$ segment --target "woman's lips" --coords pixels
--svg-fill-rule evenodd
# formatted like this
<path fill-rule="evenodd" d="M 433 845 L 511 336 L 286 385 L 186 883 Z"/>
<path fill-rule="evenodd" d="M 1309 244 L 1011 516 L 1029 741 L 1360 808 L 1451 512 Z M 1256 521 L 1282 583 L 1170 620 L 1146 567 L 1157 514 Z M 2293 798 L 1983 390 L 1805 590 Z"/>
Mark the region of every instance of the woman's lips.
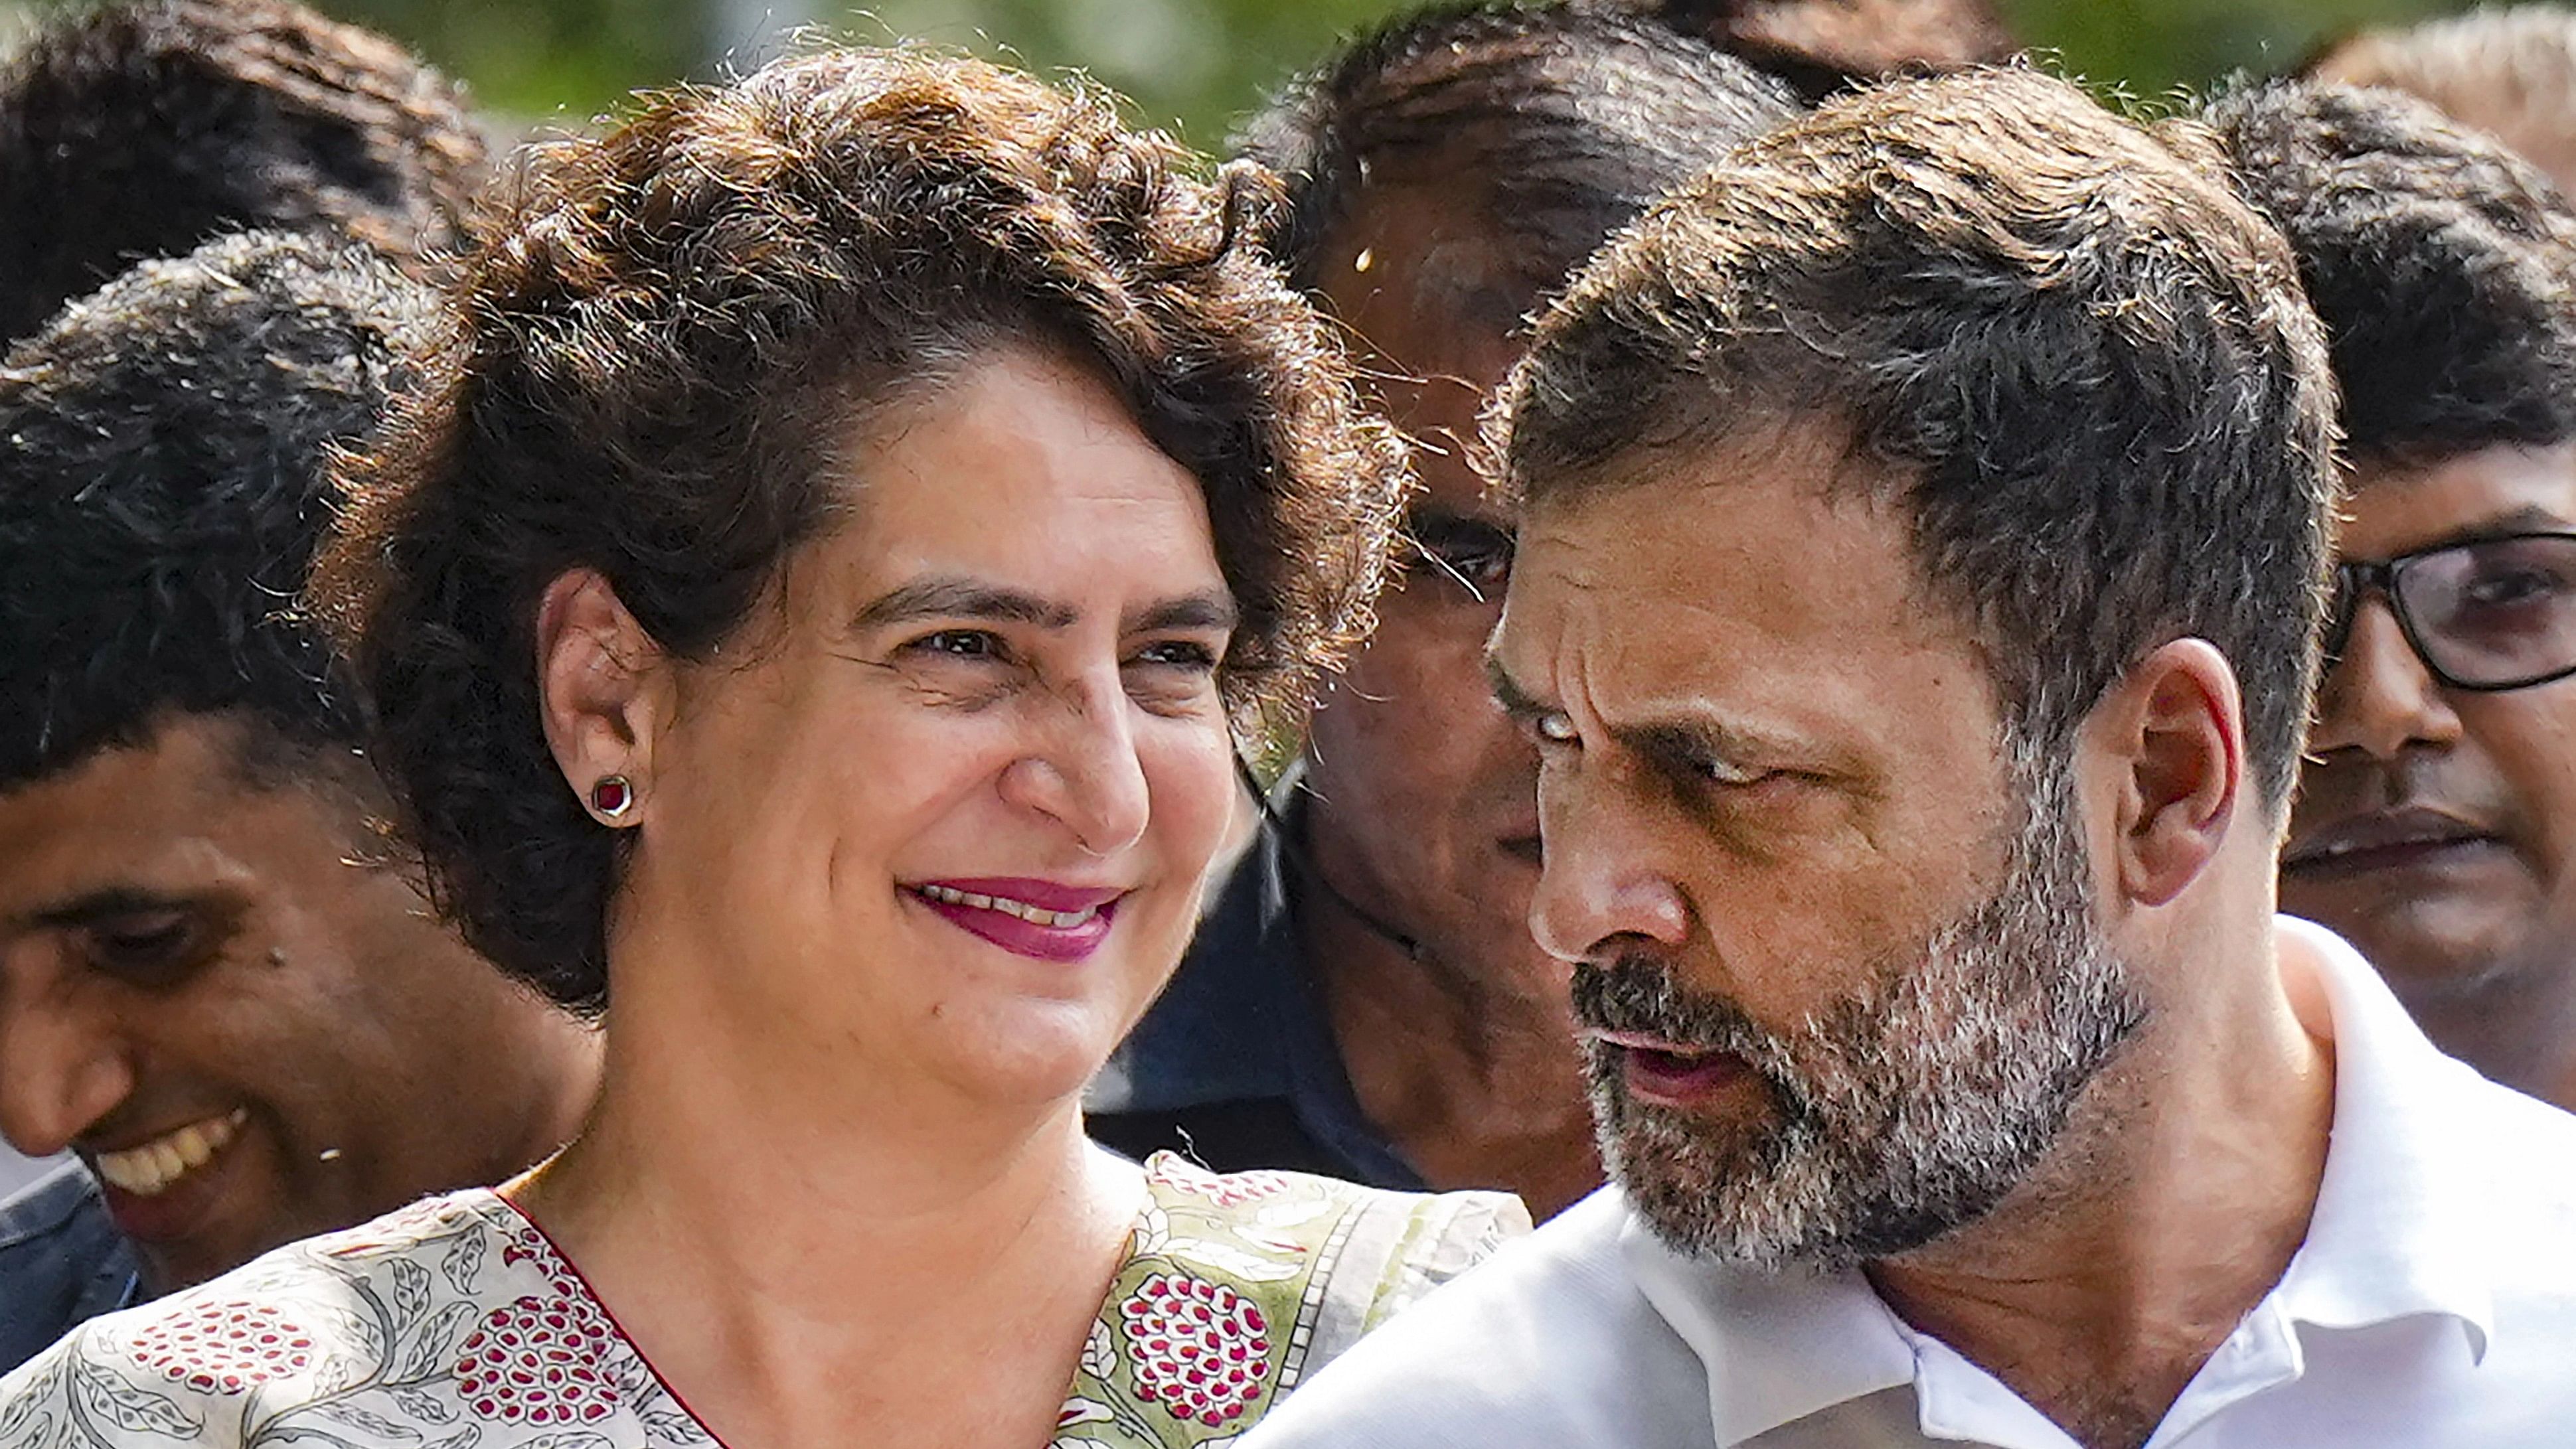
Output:
<path fill-rule="evenodd" d="M 924 882 L 908 887 L 928 908 L 973 935 L 1021 955 L 1048 961 L 1076 961 L 1088 957 L 1108 935 L 1122 890 L 1076 886 L 1019 878 L 975 878 Z"/>
<path fill-rule="evenodd" d="M 1736 1053 L 1701 1048 L 1643 1034 L 1612 1032 L 1591 1033 L 1597 1043 L 1618 1052 L 1625 1087 L 1632 1098 L 1653 1105 L 1684 1109 L 1702 1106 L 1755 1077 L 1751 1066 Z"/>

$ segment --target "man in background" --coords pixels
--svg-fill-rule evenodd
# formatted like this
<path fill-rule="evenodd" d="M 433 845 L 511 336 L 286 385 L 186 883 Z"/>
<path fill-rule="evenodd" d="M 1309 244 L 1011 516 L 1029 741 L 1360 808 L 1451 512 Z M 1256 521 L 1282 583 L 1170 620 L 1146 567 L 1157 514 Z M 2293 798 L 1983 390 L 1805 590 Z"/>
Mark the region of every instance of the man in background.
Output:
<path fill-rule="evenodd" d="M 1491 701 L 1479 665 L 1513 557 L 1511 525 L 1466 464 L 1477 412 L 1524 345 L 1523 321 L 1601 241 L 1655 196 L 1794 109 L 1786 87 L 1649 17 L 1563 7 L 1472 6 L 1425 11 L 1390 23 L 1292 87 L 1246 131 L 1244 150 L 1289 178 L 1291 207 L 1282 249 L 1294 279 L 1343 323 L 1378 379 L 1378 404 L 1414 438 L 1424 486 L 1409 519 L 1407 576 L 1379 601 L 1376 633 L 1320 706 L 1300 762 L 1272 800 L 1259 838 L 1214 905 L 1175 981 L 1112 1063 L 1090 1104 L 1093 1135 L 1132 1153 L 1179 1148 L 1222 1170 L 1293 1167 L 1395 1188 L 1504 1187 L 1544 1217 L 1600 1181 L 1568 1017 L 1565 971 L 1529 940 L 1525 910 L 1539 862 L 1533 755 Z"/>
<path fill-rule="evenodd" d="M 2325 672 L 2299 800 L 2280 868 L 2283 907 L 2335 928 L 2373 963 L 2435 1042 L 2505 1084 L 2576 1109 L 2576 560 L 2576 210 L 2527 162 L 2415 99 L 2385 91 L 2283 84 L 2236 97 L 2214 112 L 2248 194 L 2286 233 L 2325 328 L 2343 395 L 2349 482 Z"/>
<path fill-rule="evenodd" d="M 0 371 L 0 841 L 0 1136 L 29 1156 L 72 1150 L 81 1160 L 0 1209 L 0 1363 L 16 1364 L 86 1317 L 218 1274 L 275 1245 L 370 1218 L 430 1191 L 501 1180 L 569 1139 L 587 1108 L 598 1071 L 598 1033 L 503 978 L 438 923 L 374 826 L 384 795 L 357 749 L 364 711 L 316 633 L 288 611 L 333 504 L 329 450 L 365 432 L 406 381 L 405 355 L 426 343 L 435 299 L 369 252 L 342 243 L 253 232 L 133 270 L 12 349 Z"/>

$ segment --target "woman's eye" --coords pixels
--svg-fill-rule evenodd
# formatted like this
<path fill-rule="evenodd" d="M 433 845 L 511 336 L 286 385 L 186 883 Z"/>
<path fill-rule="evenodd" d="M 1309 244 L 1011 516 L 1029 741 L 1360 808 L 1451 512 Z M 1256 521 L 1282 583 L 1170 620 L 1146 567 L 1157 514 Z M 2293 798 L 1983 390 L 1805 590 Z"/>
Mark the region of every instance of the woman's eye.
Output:
<path fill-rule="evenodd" d="M 1200 671 L 1212 671 L 1218 663 L 1218 655 L 1209 646 L 1195 641 L 1173 640 L 1150 645 L 1136 653 L 1137 662 L 1164 667 Z"/>
<path fill-rule="evenodd" d="M 971 660 L 998 658 L 1002 654 L 1001 641 L 988 631 L 953 629 L 940 631 L 924 636 L 905 647 L 910 651 L 948 658 Z"/>

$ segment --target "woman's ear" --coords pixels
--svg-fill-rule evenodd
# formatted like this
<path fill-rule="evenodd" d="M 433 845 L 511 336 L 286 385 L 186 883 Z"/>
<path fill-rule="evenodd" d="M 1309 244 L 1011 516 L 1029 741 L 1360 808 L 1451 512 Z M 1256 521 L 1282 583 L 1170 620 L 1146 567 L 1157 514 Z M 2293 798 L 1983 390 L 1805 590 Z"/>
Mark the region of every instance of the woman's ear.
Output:
<path fill-rule="evenodd" d="M 639 823 L 650 798 L 651 761 L 656 733 L 670 720 L 669 658 L 620 601 L 606 577 L 590 568 L 575 568 L 554 579 L 542 596 L 537 617 L 536 646 L 541 715 L 549 746 L 572 789 L 592 813 L 622 824 Z M 601 781 L 623 780 L 625 797 L 600 792 Z"/>
<path fill-rule="evenodd" d="M 2182 893 L 2218 853 L 2231 826 L 2246 781 L 2242 703 L 2233 669 L 2215 646 L 2195 638 L 2165 644 L 2141 659 L 2095 710 L 2085 729 L 2094 785 L 2110 805 L 2112 875 L 2125 902 L 2146 907 L 2164 906 Z"/>

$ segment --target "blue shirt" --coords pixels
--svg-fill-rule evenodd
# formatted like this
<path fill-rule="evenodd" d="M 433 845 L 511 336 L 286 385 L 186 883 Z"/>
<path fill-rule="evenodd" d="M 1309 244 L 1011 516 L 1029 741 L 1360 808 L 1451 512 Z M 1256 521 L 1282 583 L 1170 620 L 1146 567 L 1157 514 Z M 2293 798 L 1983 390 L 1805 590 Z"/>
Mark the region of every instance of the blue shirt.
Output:
<path fill-rule="evenodd" d="M 1318 1173 L 1381 1188 L 1422 1192 L 1428 1186 L 1391 1140 L 1366 1115 L 1356 1097 L 1307 970 L 1297 919 L 1296 841 L 1302 817 L 1292 777 L 1212 904 L 1172 982 L 1096 1079 L 1087 1104 L 1086 1122 L 1093 1138 L 1139 1159 L 1161 1149 L 1179 1152 L 1219 1172 L 1279 1169 Z"/>
<path fill-rule="evenodd" d="M 16 1367 L 89 1318 L 136 1304 L 145 1298 L 132 1248 L 115 1228 L 96 1183 L 83 1165 L 63 1166 L 0 1204 L 0 1373 Z"/>

